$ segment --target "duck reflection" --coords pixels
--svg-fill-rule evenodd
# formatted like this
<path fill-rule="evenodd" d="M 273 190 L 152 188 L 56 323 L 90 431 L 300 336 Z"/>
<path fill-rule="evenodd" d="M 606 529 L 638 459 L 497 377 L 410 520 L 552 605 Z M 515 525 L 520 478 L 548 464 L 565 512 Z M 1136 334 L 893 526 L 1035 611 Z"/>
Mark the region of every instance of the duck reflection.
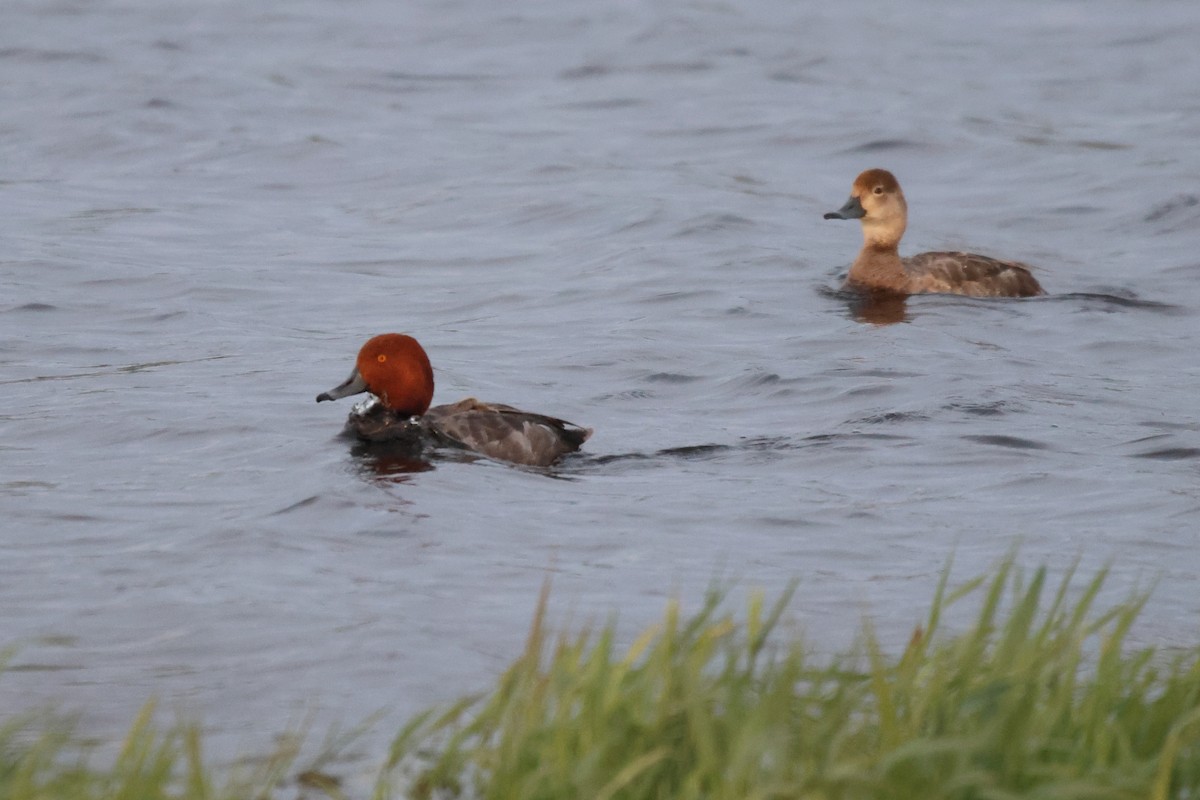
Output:
<path fill-rule="evenodd" d="M 849 293 L 848 304 L 852 318 L 857 321 L 877 325 L 885 325 L 908 321 L 907 306 L 907 296 L 889 293 Z"/>
<path fill-rule="evenodd" d="M 365 476 L 375 479 L 381 479 L 395 483 L 405 483 L 411 481 L 411 475 L 434 470 L 435 466 L 422 447 L 402 442 L 357 442 L 350 450 L 351 455 Z"/>

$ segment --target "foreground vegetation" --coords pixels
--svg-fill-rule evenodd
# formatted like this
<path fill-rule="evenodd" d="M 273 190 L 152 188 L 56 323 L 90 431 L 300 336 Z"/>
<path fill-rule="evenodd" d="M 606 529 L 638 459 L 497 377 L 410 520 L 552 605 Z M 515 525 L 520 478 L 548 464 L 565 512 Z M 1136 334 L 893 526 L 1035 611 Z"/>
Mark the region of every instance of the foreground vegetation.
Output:
<path fill-rule="evenodd" d="M 853 650 L 831 658 L 776 630 L 789 598 L 767 608 L 759 597 L 737 618 L 724 611 L 716 594 L 696 616 L 683 617 L 675 604 L 624 652 L 618 650 L 613 626 L 555 638 L 545 629 L 543 597 L 524 652 L 488 693 L 416 717 L 396 738 L 373 792 L 377 798 L 666 798 L 964 798 L 1200 798 L 1200 646 L 1170 653 L 1128 646 L 1127 637 L 1145 601 L 1141 596 L 1107 610 L 1093 609 L 1104 575 L 1072 590 L 1069 576 L 1050 594 L 1043 569 L 1025 580 L 1011 562 L 951 593 L 943 576 L 927 618 L 900 655 L 885 655 L 868 624 Z M 0 798 L 211 798 L 272 796 L 286 783 L 289 794 L 343 796 L 338 781 L 315 769 L 299 774 L 289 752 L 263 762 L 255 772 L 217 785 L 192 728 L 159 735 L 149 727 L 147 708 L 110 766 L 87 764 L 70 738 L 55 734 L 30 737 L 27 726 L 0 728 Z M 966 596 L 978 600 L 976 623 L 958 634 L 939 630 L 943 611 Z"/>

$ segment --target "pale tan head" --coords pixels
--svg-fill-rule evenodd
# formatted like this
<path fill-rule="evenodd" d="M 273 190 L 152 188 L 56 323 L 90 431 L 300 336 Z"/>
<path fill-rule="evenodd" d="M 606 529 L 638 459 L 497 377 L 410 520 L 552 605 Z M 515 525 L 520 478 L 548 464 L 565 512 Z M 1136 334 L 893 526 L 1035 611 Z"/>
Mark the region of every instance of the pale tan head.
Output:
<path fill-rule="evenodd" d="M 904 196 L 897 180 L 889 171 L 877 168 L 862 172 L 854 182 L 850 197 L 840 209 L 825 214 L 824 219 L 860 219 L 862 226 L 865 246 L 892 249 L 897 247 L 905 231 L 907 218 L 907 208 Z"/>

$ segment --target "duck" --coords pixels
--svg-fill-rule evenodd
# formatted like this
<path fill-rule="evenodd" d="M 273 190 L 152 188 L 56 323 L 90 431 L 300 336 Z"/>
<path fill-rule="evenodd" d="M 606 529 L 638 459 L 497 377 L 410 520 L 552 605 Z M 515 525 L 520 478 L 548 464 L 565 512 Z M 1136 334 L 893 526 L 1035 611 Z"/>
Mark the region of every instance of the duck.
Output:
<path fill-rule="evenodd" d="M 420 447 L 446 445 L 467 449 L 497 460 L 525 466 L 547 467 L 580 448 L 594 431 L 557 418 L 524 411 L 505 404 L 488 403 L 469 397 L 456 403 L 431 407 L 434 390 L 433 368 L 425 350 L 415 338 L 406 334 L 385 333 L 372 337 L 360 348 L 353 371 L 343 383 L 315 397 L 318 403 L 367 392 L 373 397 L 351 409 L 345 429 L 365 442 L 405 444 Z"/>
<path fill-rule="evenodd" d="M 947 293 L 979 297 L 1029 297 L 1046 294 L 1026 264 L 965 252 L 927 252 L 906 258 L 899 256 L 898 247 L 907 225 L 907 204 L 899 183 L 892 173 L 884 169 L 875 168 L 864 171 L 855 179 L 849 199 L 841 208 L 824 214 L 824 219 L 860 219 L 864 238 L 863 247 L 850 268 L 844 288 L 861 292 L 900 295 L 927 293 Z"/>

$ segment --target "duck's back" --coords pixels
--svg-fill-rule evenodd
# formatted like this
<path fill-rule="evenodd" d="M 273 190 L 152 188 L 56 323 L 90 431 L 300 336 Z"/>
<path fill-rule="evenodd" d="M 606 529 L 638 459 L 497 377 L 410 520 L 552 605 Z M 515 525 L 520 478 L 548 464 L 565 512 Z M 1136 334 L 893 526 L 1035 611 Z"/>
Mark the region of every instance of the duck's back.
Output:
<path fill-rule="evenodd" d="M 578 450 L 591 434 L 591 430 L 560 419 L 523 411 L 507 405 L 484 403 L 471 397 L 457 403 L 431 407 L 422 418 L 422 422 L 436 435 L 493 458 L 530 466 L 548 466 L 565 454 Z"/>
<path fill-rule="evenodd" d="M 1044 291 L 1027 266 L 1016 262 L 1005 261 L 977 254 L 961 252 L 926 252 L 902 260 L 914 293 L 923 292 L 950 293 L 981 297 L 1028 297 L 1042 295 Z"/>

